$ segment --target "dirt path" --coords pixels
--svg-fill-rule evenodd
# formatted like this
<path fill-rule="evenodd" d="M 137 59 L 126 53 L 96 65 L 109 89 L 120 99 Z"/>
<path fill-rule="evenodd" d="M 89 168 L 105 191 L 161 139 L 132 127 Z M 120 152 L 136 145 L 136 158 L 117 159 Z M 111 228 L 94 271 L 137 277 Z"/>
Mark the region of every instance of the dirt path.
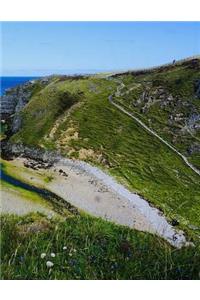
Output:
<path fill-rule="evenodd" d="M 131 113 L 126 110 L 118 104 L 116 104 L 113 100 L 113 95 L 110 95 L 108 99 L 109 99 L 109 102 L 113 105 L 119 110 L 133 119 L 141 126 L 146 130 L 156 137 L 168 147 L 178 155 L 179 155 L 188 167 L 193 170 L 196 174 L 200 175 L 200 170 L 199 170 L 193 166 L 183 154 L 182 154 L 174 147 L 166 141 L 155 132 L 146 125 L 139 119 L 136 117 Z M 116 93 L 115 94 L 117 97 L 120 96 L 120 91 L 124 86 L 123 82 L 122 84 L 121 82 L 120 85 L 117 89 Z"/>

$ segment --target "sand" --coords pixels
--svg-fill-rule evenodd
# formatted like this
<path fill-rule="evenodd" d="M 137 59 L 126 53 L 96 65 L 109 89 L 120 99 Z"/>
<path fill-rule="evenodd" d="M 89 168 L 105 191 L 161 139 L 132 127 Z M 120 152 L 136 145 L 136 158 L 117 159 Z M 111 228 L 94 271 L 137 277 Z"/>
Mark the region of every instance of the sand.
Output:
<path fill-rule="evenodd" d="M 124 225 L 141 231 L 153 233 L 165 239 L 172 245 L 179 248 L 187 244 L 185 237 L 182 231 L 178 231 L 172 225 L 168 223 L 166 219 L 159 210 L 149 205 L 147 201 L 138 195 L 131 192 L 121 184 L 117 183 L 115 179 L 98 168 L 82 161 L 74 160 L 63 158 L 48 170 L 42 170 L 36 171 L 25 168 L 21 176 L 30 183 L 44 187 L 49 190 L 58 195 L 76 207 L 94 216 L 103 218 L 103 219 L 111 221 L 117 224 Z M 45 184 L 40 175 L 39 174 L 51 175 L 53 178 L 51 182 Z M 22 166 L 25 159 L 23 158 L 19 158 L 12 162 L 13 164 Z M 12 206 L 22 206 L 19 199 L 13 201 Z M 68 176 L 58 173 L 61 168 Z M 7 198 L 3 194 L 4 202 L 5 203 Z M 33 207 L 29 209 L 39 209 L 32 206 Z"/>

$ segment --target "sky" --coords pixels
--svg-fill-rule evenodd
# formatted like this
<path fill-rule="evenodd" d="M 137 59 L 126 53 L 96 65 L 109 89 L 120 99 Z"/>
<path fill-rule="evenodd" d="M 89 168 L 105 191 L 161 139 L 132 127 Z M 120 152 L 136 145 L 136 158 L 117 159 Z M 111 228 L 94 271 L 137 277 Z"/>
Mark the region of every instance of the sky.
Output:
<path fill-rule="evenodd" d="M 180 59 L 200 53 L 200 22 L 1 22 L 1 75 L 6 76 L 33 76 L 55 74 L 86 73 L 105 71 L 133 69 L 159 65 L 165 63 L 170 62 L 174 59 Z"/>

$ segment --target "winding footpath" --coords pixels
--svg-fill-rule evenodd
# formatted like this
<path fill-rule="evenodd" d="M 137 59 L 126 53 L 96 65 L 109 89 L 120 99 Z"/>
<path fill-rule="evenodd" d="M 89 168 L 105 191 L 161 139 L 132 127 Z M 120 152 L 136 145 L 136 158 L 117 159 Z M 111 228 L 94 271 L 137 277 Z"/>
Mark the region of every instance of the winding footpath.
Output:
<path fill-rule="evenodd" d="M 161 137 L 154 131 L 151 129 L 140 120 L 131 113 L 126 110 L 118 104 L 116 104 L 113 100 L 113 95 L 110 95 L 108 98 L 110 103 L 114 106 L 119 110 L 133 119 L 141 126 L 147 131 L 156 137 L 168 147 L 178 155 L 179 155 L 188 167 L 193 170 L 196 174 L 200 175 L 200 170 L 199 170 L 193 166 L 183 154 L 182 154 L 174 147 Z M 120 94 L 120 90 L 125 86 L 122 82 L 117 89 L 115 96 L 119 96 Z"/>

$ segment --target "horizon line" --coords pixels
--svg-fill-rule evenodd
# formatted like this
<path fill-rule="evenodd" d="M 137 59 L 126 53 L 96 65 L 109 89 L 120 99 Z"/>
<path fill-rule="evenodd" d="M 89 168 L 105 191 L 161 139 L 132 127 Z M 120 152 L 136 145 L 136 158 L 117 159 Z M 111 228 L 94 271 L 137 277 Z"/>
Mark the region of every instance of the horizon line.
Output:
<path fill-rule="evenodd" d="M 0 77 L 41 77 L 50 76 L 69 75 L 73 76 L 78 75 L 92 75 L 104 73 L 115 73 L 126 72 L 130 72 L 155 69 L 163 66 L 172 65 L 173 63 L 177 64 L 186 61 L 194 59 L 200 59 L 200 54 L 196 54 L 191 56 L 180 59 L 175 59 L 167 63 L 164 63 L 157 65 L 146 67 L 134 68 L 130 68 L 110 69 L 73 69 L 65 69 L 54 72 L 50 72 L 48 71 L 49 74 L 32 75 L 27 74 L 19 75 L 4 75 L 0 74 Z M 62 72 L 60 73 L 57 72 Z M 69 73 L 66 72 L 71 72 Z"/>

